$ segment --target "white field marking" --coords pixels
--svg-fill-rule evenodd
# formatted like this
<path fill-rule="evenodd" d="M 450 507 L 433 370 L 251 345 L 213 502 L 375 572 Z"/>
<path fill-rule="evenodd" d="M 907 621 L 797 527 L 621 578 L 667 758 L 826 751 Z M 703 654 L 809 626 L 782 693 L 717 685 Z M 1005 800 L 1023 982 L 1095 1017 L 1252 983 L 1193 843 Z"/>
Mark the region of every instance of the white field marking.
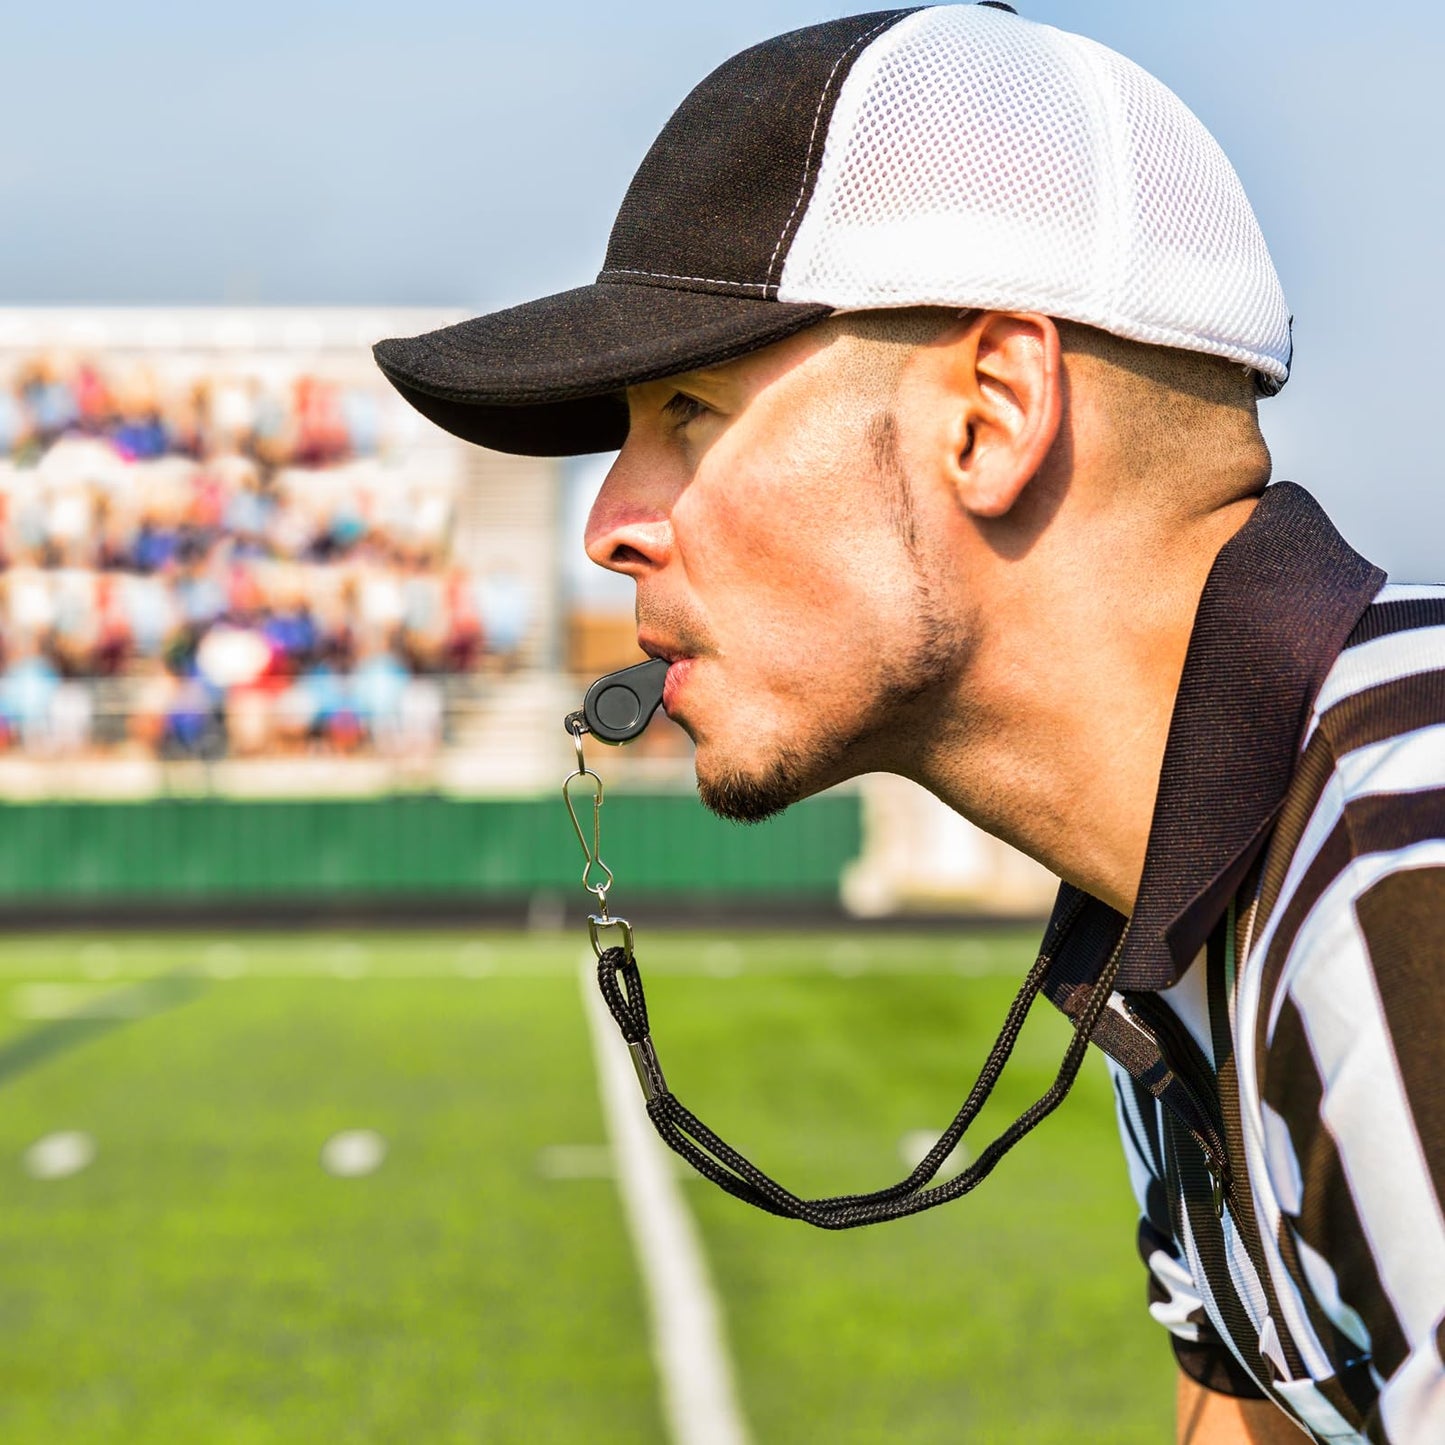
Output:
<path fill-rule="evenodd" d="M 119 952 L 114 945 L 107 942 L 96 942 L 85 945 L 80 952 L 80 961 L 82 970 L 86 977 L 95 980 L 105 980 L 114 977 L 118 970 L 119 960 Z"/>
<path fill-rule="evenodd" d="M 911 1170 L 918 1166 L 938 1141 L 940 1136 L 937 1131 L 925 1130 L 910 1130 L 900 1138 L 898 1148 L 900 1159 Z M 962 1172 L 970 1161 L 965 1141 L 961 1141 L 946 1158 L 935 1177 L 937 1183 L 944 1182 Z"/>
<path fill-rule="evenodd" d="M 525 942 L 520 956 L 506 943 L 465 942 L 451 948 L 437 948 L 425 961 L 392 963 L 387 949 L 353 943 L 305 944 L 295 949 L 278 949 L 234 941 L 221 941 L 205 947 L 198 957 L 198 971 L 219 982 L 244 976 L 265 979 L 358 979 L 437 981 L 451 979 L 557 980 L 576 976 L 573 949 L 550 948 L 551 957 L 533 958 Z M 946 952 L 925 941 L 928 956 L 921 961 L 912 949 L 901 950 L 894 939 L 876 951 L 869 942 L 847 940 L 819 947 L 805 935 L 799 935 L 795 957 L 777 961 L 778 941 L 773 936 L 755 961 L 745 944 L 723 941 L 698 947 L 669 943 L 665 953 L 649 957 L 647 972 L 658 977 L 695 978 L 747 976 L 762 979 L 802 979 L 841 975 L 897 978 L 1010 977 L 1022 980 L 1028 962 L 981 941 L 963 940 Z M 114 983 L 146 982 L 159 976 L 156 965 L 118 950 Z M 66 982 L 53 978 L 0 980 L 19 986 L 33 982 L 75 989 L 77 997 L 97 994 L 96 981 L 85 977 L 80 957 Z"/>
<path fill-rule="evenodd" d="M 662 1143 L 657 1139 L 647 1118 L 630 1056 L 595 986 L 595 960 L 589 951 L 583 958 L 580 982 L 592 1040 L 600 1094 L 618 1176 L 618 1186 L 648 1300 L 654 1357 L 657 1365 L 664 1415 L 673 1445 L 746 1445 L 749 1438 L 736 1396 L 718 1303 L 709 1279 L 705 1257 Z"/>
<path fill-rule="evenodd" d="M 540 1177 L 555 1181 L 614 1179 L 617 1173 L 611 1148 L 607 1145 L 565 1144 L 542 1147 L 537 1153 L 535 1167 Z M 701 1182 L 701 1178 L 682 1160 L 668 1153 L 666 1162 L 676 1178 L 682 1183 Z"/>
<path fill-rule="evenodd" d="M 963 977 L 983 977 L 1013 975 L 1022 979 L 1025 969 L 1021 968 L 1018 960 L 1010 960 L 1007 951 L 977 939 L 963 940 L 954 947 L 952 959 L 952 971 Z"/>
<path fill-rule="evenodd" d="M 143 1018 L 156 1011 L 152 999 L 143 987 L 129 988 L 108 988 L 102 985 L 58 982 L 35 982 L 17 985 L 11 992 L 12 1012 L 17 1018 L 34 1021 L 57 1020 L 71 1018 Z"/>
<path fill-rule="evenodd" d="M 455 970 L 458 975 L 470 978 L 484 977 L 496 972 L 497 967 L 494 949 L 487 944 L 478 940 L 463 943 L 456 952 Z"/>
<path fill-rule="evenodd" d="M 220 942 L 207 947 L 202 960 L 204 970 L 210 977 L 221 980 L 237 978 L 245 974 L 248 967 L 248 954 L 246 949 L 233 942 Z"/>
<path fill-rule="evenodd" d="M 68 1177 L 81 1171 L 94 1161 L 97 1151 L 96 1143 L 91 1135 L 82 1131 L 59 1131 L 47 1135 L 36 1141 L 26 1150 L 22 1160 L 25 1171 L 34 1178 L 41 1180 L 53 1180 Z"/>
<path fill-rule="evenodd" d="M 378 1132 L 368 1129 L 356 1129 L 338 1132 L 325 1142 L 319 1160 L 326 1171 L 336 1177 L 361 1177 L 374 1173 L 384 1161 L 387 1151 L 387 1141 Z"/>
<path fill-rule="evenodd" d="M 542 1177 L 553 1180 L 580 1180 L 611 1179 L 615 1173 L 611 1149 L 607 1145 L 585 1144 L 581 1145 L 558 1145 L 548 1146 L 538 1151 L 536 1162 L 537 1171 Z"/>
<path fill-rule="evenodd" d="M 369 951 L 362 946 L 352 943 L 338 943 L 329 952 L 329 965 L 332 973 L 338 978 L 352 980 L 360 978 L 368 972 L 369 960 Z"/>
<path fill-rule="evenodd" d="M 737 976 L 745 970 L 745 956 L 743 950 L 734 942 L 716 942 L 707 945 L 702 951 L 701 960 L 702 972 L 710 977 L 724 978 Z"/>

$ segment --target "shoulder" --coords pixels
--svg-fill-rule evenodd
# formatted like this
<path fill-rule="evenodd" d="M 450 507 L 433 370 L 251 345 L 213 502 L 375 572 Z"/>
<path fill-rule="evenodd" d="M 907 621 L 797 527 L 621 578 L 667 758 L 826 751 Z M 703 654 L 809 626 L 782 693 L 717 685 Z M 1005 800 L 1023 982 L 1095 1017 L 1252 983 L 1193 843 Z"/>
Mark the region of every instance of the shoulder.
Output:
<path fill-rule="evenodd" d="M 1320 687 L 1307 728 L 1300 762 L 1265 862 L 1254 941 L 1242 971 L 1244 1009 L 1263 1098 L 1296 1123 L 1318 1115 L 1330 1090 L 1339 1113 L 1367 1132 L 1381 1107 L 1432 1107 L 1435 1090 L 1423 1087 L 1427 1053 L 1445 1020 L 1445 823 L 1445 587 L 1385 587 L 1363 616 Z"/>
<path fill-rule="evenodd" d="M 1364 614 L 1317 692 L 1295 776 L 1264 864 L 1256 924 L 1241 977 L 1244 1020 L 1264 1097 L 1296 1120 L 1318 1111 L 1325 1080 L 1346 1086 L 1341 1068 L 1363 1084 L 1398 1064 L 1413 1048 L 1400 1037 L 1420 1038 L 1409 1020 L 1445 1022 L 1445 943 L 1445 587 L 1385 587 Z M 1368 1087 L 1360 1094 L 1358 1120 L 1372 1113 Z M 1374 1100 L 1390 1098 L 1391 1090 L 1376 1090 Z"/>
<path fill-rule="evenodd" d="M 1445 838 L 1445 587 L 1384 587 L 1364 613 L 1320 686 L 1305 729 L 1299 761 L 1269 853 L 1265 897 L 1275 921 L 1276 944 L 1290 940 L 1328 895 L 1335 910 L 1385 874 L 1426 859 L 1409 849 Z"/>
<path fill-rule="evenodd" d="M 1318 689 L 1295 774 L 1265 857 L 1253 917 L 1241 927 L 1234 1000 L 1239 1096 L 1256 1203 L 1268 1238 L 1279 1243 L 1287 1271 L 1344 1338 L 1370 1354 L 1380 1375 L 1389 1378 L 1437 1319 L 1445 1299 L 1445 1243 L 1435 1181 L 1445 1179 L 1445 1091 L 1437 1087 L 1438 1040 L 1445 1031 L 1445 588 L 1385 588 L 1366 611 Z"/>
<path fill-rule="evenodd" d="M 1387 746 L 1414 739 L 1422 730 L 1445 724 L 1445 585 L 1405 587 L 1386 585 L 1360 618 L 1318 690 L 1305 734 L 1304 762 L 1317 739 L 1325 744 L 1333 761 L 1346 772 L 1345 786 L 1371 780 L 1373 763 L 1384 756 L 1403 757 L 1400 748 Z M 1421 749 L 1418 760 L 1428 762 L 1428 755 Z"/>

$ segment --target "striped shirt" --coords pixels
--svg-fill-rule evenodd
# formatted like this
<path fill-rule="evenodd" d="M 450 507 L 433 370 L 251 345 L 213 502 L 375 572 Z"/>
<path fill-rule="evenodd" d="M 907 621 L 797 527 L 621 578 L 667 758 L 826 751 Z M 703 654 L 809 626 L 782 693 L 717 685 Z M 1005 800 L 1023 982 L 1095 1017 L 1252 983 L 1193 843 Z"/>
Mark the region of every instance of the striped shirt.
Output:
<path fill-rule="evenodd" d="M 1394 587 L 1347 547 L 1302 488 L 1278 484 L 1219 556 L 1203 593 L 1171 726 L 1138 901 L 1130 921 L 1065 885 L 1054 918 L 1083 903 L 1079 924 L 1044 943 L 1056 951 L 1047 990 L 1072 1015 L 1107 958 L 1121 954 L 1116 991 L 1094 1038 L 1109 1057 L 1129 1174 L 1140 1205 L 1139 1249 L 1149 1270 L 1149 1311 L 1169 1331 L 1181 1368 L 1212 1390 L 1274 1400 L 1318 1441 L 1445 1442 L 1445 1082 L 1445 637 L 1445 587 Z"/>

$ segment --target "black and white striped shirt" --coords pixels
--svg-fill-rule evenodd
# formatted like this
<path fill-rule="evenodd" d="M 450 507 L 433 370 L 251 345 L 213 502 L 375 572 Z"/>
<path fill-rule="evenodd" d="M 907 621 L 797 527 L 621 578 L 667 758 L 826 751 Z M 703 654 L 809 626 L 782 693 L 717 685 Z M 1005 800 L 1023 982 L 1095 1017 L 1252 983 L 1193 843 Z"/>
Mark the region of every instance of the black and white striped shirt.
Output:
<path fill-rule="evenodd" d="M 1140 1248 L 1149 1270 L 1150 1313 L 1170 1331 L 1181 1367 L 1207 1387 L 1273 1399 L 1320 1441 L 1445 1442 L 1445 947 L 1445 587 L 1394 587 L 1346 546 L 1305 491 L 1286 483 L 1268 489 L 1251 519 L 1220 554 L 1202 597 L 1171 727 L 1138 903 L 1129 924 L 1095 899 L 1060 942 L 1047 990 L 1071 1014 L 1107 957 L 1121 951 L 1117 992 L 1094 1038 L 1110 1057 L 1129 1172 L 1141 1209 Z M 1066 885 L 1055 918 L 1081 897 Z"/>

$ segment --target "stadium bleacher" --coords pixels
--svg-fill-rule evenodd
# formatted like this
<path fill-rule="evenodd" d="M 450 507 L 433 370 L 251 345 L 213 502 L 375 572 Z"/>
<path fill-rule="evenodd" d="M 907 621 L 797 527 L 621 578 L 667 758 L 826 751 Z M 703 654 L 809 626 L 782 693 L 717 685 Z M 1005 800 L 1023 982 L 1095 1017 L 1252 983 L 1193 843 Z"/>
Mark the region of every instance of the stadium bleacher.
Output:
<path fill-rule="evenodd" d="M 480 672 L 517 667 L 530 622 L 528 589 L 508 571 L 477 572 L 458 559 L 453 543 L 458 484 L 455 469 L 407 466 L 408 436 L 379 381 L 330 376 L 302 354 L 283 368 L 254 359 L 111 356 L 55 350 L 16 355 L 0 385 L 0 747 L 42 756 L 137 750 L 166 758 L 213 758 L 281 753 L 427 753 L 443 745 L 448 700 Z"/>

